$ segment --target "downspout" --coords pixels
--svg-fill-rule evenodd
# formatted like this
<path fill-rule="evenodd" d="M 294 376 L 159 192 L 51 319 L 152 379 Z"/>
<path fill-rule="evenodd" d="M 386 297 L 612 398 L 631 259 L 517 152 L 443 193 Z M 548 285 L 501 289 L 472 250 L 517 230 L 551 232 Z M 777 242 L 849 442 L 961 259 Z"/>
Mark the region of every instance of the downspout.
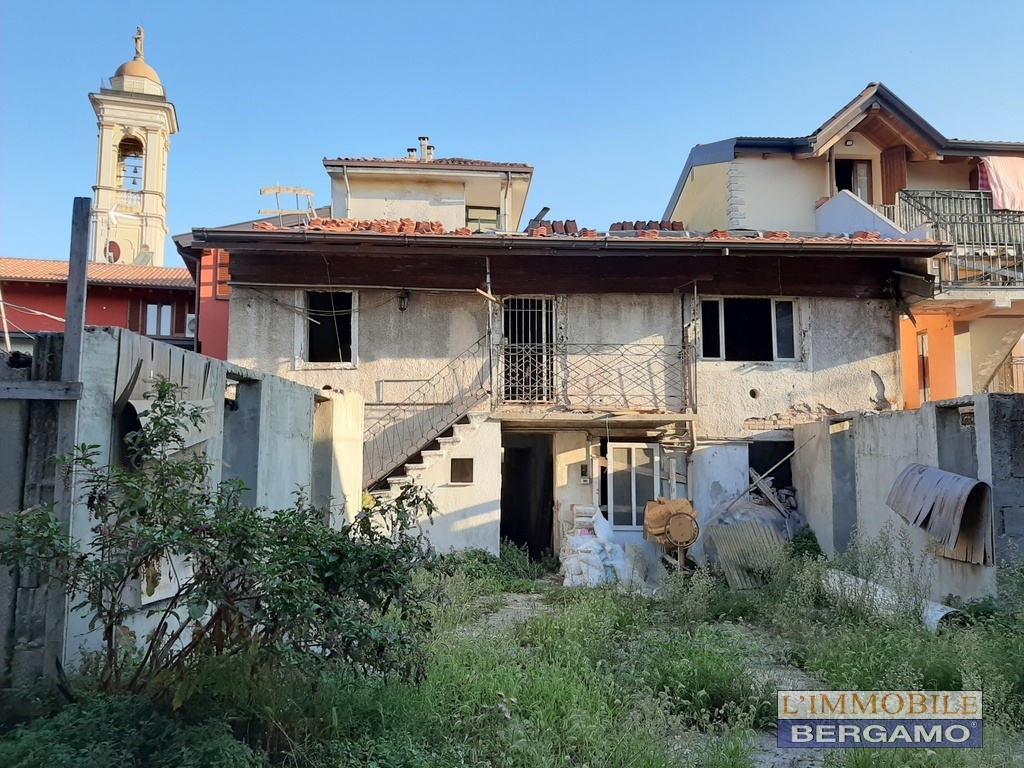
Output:
<path fill-rule="evenodd" d="M 507 232 L 509 231 L 509 199 L 511 188 L 511 171 L 506 171 L 506 185 L 503 216 L 503 230 Z M 490 292 L 490 286 L 488 283 L 488 292 Z"/>
<path fill-rule="evenodd" d="M 487 346 L 488 352 L 489 382 L 491 391 L 492 411 L 497 405 L 495 388 L 494 363 L 493 308 L 490 300 L 486 300 L 487 314 L 487 335 L 488 341 Z M 493 296 L 491 281 L 491 273 L 489 256 L 485 256 L 486 282 L 486 290 L 489 295 Z"/>
<path fill-rule="evenodd" d="M 343 166 L 343 178 L 346 189 L 345 218 L 350 218 L 351 212 L 351 190 L 347 170 L 347 166 Z"/>

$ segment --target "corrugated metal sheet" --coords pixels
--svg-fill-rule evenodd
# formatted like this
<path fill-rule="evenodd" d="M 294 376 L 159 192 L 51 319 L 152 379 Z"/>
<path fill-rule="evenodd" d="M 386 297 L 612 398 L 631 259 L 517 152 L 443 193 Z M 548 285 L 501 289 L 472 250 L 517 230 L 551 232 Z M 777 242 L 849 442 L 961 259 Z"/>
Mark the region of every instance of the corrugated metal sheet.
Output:
<path fill-rule="evenodd" d="M 994 547 L 990 496 L 987 484 L 975 479 L 920 464 L 910 464 L 898 476 L 889 493 L 886 504 L 908 522 L 921 528 L 945 548 L 941 556 L 978 564 L 992 565 Z"/>
<path fill-rule="evenodd" d="M 748 589 L 757 588 L 765 584 L 767 574 L 781 549 L 785 546 L 785 539 L 773 528 L 754 520 L 749 520 L 727 525 L 711 525 L 707 531 L 717 549 L 719 558 L 730 588 L 737 589 Z"/>

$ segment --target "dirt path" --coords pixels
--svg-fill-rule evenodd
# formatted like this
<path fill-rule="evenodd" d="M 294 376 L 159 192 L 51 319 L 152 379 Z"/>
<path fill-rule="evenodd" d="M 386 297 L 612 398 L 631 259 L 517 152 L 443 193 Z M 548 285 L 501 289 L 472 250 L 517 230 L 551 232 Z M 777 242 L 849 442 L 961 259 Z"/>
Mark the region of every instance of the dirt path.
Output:
<path fill-rule="evenodd" d="M 746 661 L 749 675 L 757 684 L 772 683 L 772 687 L 778 690 L 822 690 L 827 688 L 824 683 L 786 661 L 786 651 L 784 642 L 774 635 L 755 627 L 739 624 L 729 624 L 729 630 L 743 639 L 746 645 L 760 651 L 750 655 Z M 759 732 L 756 737 L 755 747 L 751 756 L 751 767 L 756 768 L 819 768 L 824 765 L 826 750 L 796 749 L 782 749 L 777 746 L 777 735 L 773 732 Z"/>

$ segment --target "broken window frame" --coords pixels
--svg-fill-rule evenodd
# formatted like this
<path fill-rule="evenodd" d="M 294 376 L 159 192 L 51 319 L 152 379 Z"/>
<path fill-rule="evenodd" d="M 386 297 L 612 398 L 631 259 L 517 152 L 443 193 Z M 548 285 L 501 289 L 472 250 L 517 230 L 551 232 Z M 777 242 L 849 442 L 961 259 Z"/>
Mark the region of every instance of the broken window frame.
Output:
<path fill-rule="evenodd" d="M 800 315 L 799 302 L 796 298 L 778 297 L 722 296 L 718 297 L 699 297 L 700 306 L 698 313 L 700 320 L 700 359 L 705 361 L 726 362 L 798 362 L 802 360 L 799 339 Z M 729 358 L 726 349 L 725 318 L 725 299 L 768 299 L 771 303 L 771 318 L 772 361 L 757 361 L 734 359 Z M 720 356 L 715 357 L 706 355 L 704 347 L 704 302 L 717 304 L 719 350 Z M 793 357 L 782 357 L 779 353 L 779 345 L 778 308 L 779 304 L 790 304 L 792 309 L 792 341 Z"/>
<path fill-rule="evenodd" d="M 661 464 L 661 446 L 657 443 L 627 442 L 607 442 L 607 475 L 606 482 L 607 504 L 606 515 L 614 530 L 629 531 L 642 531 L 646 501 L 638 505 L 637 482 L 638 478 L 636 456 L 638 450 L 650 450 L 652 454 L 652 495 L 649 500 L 656 500 L 661 494 L 662 487 Z M 631 482 L 630 504 L 632 508 L 630 525 L 616 524 L 615 519 L 615 508 L 614 475 L 616 471 L 615 458 L 615 449 L 630 449 L 629 467 Z"/>
<path fill-rule="evenodd" d="M 294 370 L 342 370 L 358 368 L 359 308 L 359 291 L 351 289 L 325 289 L 296 290 L 294 305 L 297 309 L 295 313 L 295 335 Z M 350 321 L 351 325 L 351 361 L 308 361 L 309 347 L 309 317 L 308 310 L 310 293 L 334 293 L 351 295 Z"/>

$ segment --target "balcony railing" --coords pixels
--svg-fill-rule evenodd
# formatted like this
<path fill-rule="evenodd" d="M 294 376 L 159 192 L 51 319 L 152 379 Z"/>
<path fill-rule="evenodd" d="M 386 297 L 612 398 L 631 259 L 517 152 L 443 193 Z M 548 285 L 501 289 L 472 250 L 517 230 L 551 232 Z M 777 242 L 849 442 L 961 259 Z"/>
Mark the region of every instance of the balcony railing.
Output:
<path fill-rule="evenodd" d="M 142 193 L 138 192 L 123 190 L 117 192 L 117 205 L 123 209 L 137 209 L 142 207 Z"/>
<path fill-rule="evenodd" d="M 694 407 L 692 366 L 694 361 L 689 348 L 683 345 L 649 344 L 554 343 L 550 344 L 504 344 L 498 354 L 498 402 L 502 404 L 551 404 L 571 409 L 588 407 L 658 410 L 678 413 Z"/>
<path fill-rule="evenodd" d="M 939 277 L 942 283 L 956 285 L 987 285 L 1024 287 L 1024 213 L 993 210 L 991 192 L 962 190 L 902 190 L 898 193 L 894 222 L 906 231 L 930 222 L 933 237 L 952 244 L 953 250 L 940 261 Z"/>

